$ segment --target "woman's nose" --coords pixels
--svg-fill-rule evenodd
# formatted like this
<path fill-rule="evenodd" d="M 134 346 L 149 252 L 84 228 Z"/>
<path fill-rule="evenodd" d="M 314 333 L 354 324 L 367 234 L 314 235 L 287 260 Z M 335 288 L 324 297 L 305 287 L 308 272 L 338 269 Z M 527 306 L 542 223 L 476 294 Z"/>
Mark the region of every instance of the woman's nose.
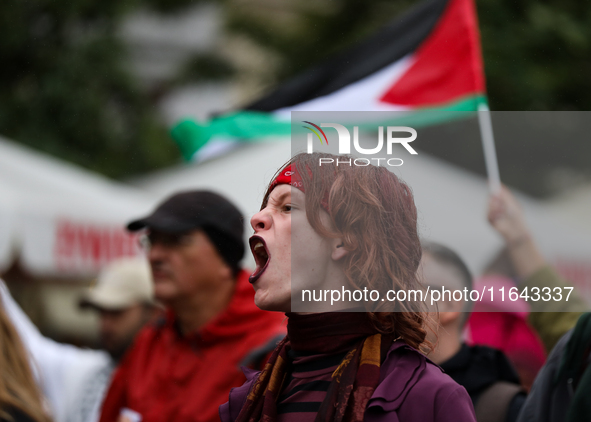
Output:
<path fill-rule="evenodd" d="M 256 233 L 260 231 L 269 229 L 271 225 L 271 219 L 268 212 L 263 209 L 254 215 L 252 217 L 250 221 L 251 226 Z"/>

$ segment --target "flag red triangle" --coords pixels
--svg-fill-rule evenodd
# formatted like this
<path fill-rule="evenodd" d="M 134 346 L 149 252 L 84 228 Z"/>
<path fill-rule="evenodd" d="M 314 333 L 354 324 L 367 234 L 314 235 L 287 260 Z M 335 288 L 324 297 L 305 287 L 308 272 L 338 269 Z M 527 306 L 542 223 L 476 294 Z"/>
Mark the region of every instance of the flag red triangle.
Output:
<path fill-rule="evenodd" d="M 435 106 L 448 103 L 464 96 L 486 93 L 485 83 L 476 12 L 473 0 L 450 0 L 442 17 L 429 36 L 413 55 L 414 63 L 379 100 L 383 102 L 399 105 L 417 107 Z"/>

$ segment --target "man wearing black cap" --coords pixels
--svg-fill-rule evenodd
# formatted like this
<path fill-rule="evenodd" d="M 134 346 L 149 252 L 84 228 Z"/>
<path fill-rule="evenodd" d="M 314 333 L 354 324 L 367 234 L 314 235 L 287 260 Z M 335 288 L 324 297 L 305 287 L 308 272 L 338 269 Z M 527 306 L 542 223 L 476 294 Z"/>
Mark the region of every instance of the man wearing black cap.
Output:
<path fill-rule="evenodd" d="M 190 191 L 176 194 L 165 201 L 149 216 L 132 222 L 127 226 L 130 231 L 145 230 L 142 240 L 147 250 L 153 276 L 155 297 L 167 307 L 166 315 L 158 323 L 143 330 L 116 372 L 103 406 L 101 422 L 126 421 L 140 422 L 171 421 L 218 421 L 218 406 L 226 401 L 231 388 L 242 384 L 245 380 L 239 365 L 259 366 L 284 333 L 281 316 L 259 310 L 254 304 L 254 290 L 248 281 L 249 274 L 240 268 L 240 262 L 244 254 L 243 231 L 243 218 L 234 205 L 215 193 L 204 191 Z"/>

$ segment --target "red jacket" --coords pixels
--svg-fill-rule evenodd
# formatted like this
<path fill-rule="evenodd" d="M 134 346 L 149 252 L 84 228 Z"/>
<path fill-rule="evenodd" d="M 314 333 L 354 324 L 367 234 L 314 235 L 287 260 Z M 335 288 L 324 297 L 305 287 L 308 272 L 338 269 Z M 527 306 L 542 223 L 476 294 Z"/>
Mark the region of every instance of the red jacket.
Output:
<path fill-rule="evenodd" d="M 254 304 L 254 290 L 248 282 L 248 274 L 243 270 L 239 275 L 235 292 L 229 306 L 219 315 L 197 332 L 183 337 L 175 327 L 174 316 L 171 312 L 159 323 L 144 328 L 116 371 L 102 408 L 101 422 L 116 422 L 124 409 L 130 409 L 136 416 L 130 420 L 145 422 L 173 421 L 178 422 L 219 422 L 218 407 L 227 400 L 231 388 L 242 385 L 245 381 L 240 365 L 256 364 L 273 350 L 277 341 L 285 336 L 284 314 L 261 311 Z"/>

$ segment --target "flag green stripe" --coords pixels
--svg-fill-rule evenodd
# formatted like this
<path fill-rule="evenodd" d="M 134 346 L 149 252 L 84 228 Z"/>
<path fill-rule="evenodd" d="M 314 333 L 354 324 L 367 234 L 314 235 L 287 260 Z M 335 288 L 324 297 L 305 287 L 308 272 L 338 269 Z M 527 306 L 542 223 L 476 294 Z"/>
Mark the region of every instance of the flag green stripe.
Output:
<path fill-rule="evenodd" d="M 212 138 L 231 139 L 246 142 L 257 142 L 269 137 L 289 137 L 292 133 L 291 121 L 279 119 L 271 113 L 250 111 L 241 111 L 218 117 L 205 124 L 201 124 L 189 119 L 179 122 L 171 131 L 171 135 L 178 145 L 185 160 L 190 161 L 195 153 Z M 361 122 L 355 123 L 351 122 L 350 125 L 359 126 L 361 130 L 383 125 L 400 125 L 418 127 L 436 124 L 465 118 L 470 116 L 477 111 L 479 103 L 487 102 L 485 95 L 472 95 L 439 107 L 413 109 L 406 115 L 380 122 L 373 121 L 369 123 Z M 292 128 L 296 131 L 301 131 L 300 126 Z"/>

